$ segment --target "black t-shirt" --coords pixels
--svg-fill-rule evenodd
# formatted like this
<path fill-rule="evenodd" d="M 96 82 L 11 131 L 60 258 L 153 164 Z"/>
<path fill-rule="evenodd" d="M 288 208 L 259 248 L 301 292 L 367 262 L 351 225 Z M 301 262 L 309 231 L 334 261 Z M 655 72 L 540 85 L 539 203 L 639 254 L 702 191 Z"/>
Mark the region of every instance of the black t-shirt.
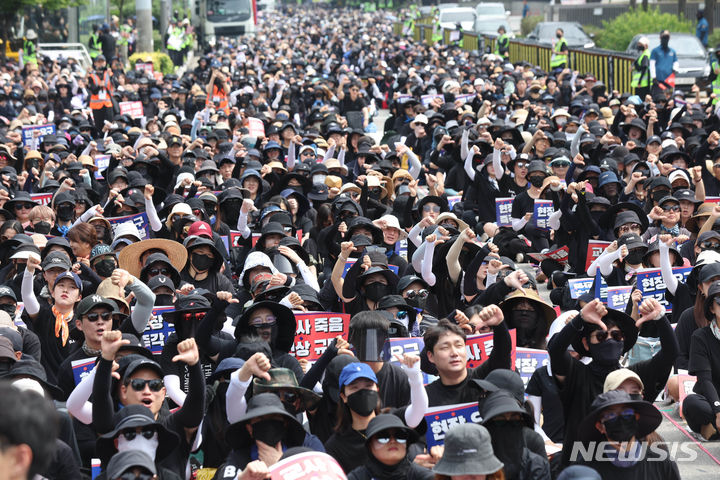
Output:
<path fill-rule="evenodd" d="M 358 467 L 364 464 L 367 458 L 367 451 L 365 445 L 366 438 L 363 431 L 357 431 L 351 428 L 346 431 L 334 433 L 325 444 L 326 453 L 332 456 L 338 462 L 345 472 L 349 472 Z"/>
<path fill-rule="evenodd" d="M 358 96 L 355 101 L 351 100 L 349 93 L 347 94 L 340 103 L 340 114 L 343 115 L 347 112 L 352 112 L 361 111 L 367 106 L 366 102 L 363 97 Z"/>
<path fill-rule="evenodd" d="M 188 366 L 183 362 L 173 362 L 172 360 L 178 353 L 177 346 L 180 341 L 176 333 L 172 333 L 168 338 L 163 348 L 162 353 L 158 361 L 163 369 L 164 375 L 175 375 L 179 377 L 180 381 L 180 387 L 187 395 L 189 386 L 188 384 L 189 374 Z M 202 351 L 200 353 L 200 362 L 205 380 L 212 374 L 216 365 L 207 354 Z"/>
<path fill-rule="evenodd" d="M 532 213 L 534 210 L 534 204 L 535 200 L 528 194 L 527 190 L 526 190 L 519 193 L 514 199 L 512 204 L 511 217 L 518 219 L 523 218 L 526 213 Z"/>
<path fill-rule="evenodd" d="M 564 420 L 563 409 L 557 385 L 554 378 L 548 374 L 547 366 L 543 366 L 535 370 L 526 388 L 526 394 L 541 397 L 543 420 L 542 428 L 546 435 L 555 443 L 562 443 L 564 431 Z"/>
<path fill-rule="evenodd" d="M 687 370 L 689 366 L 691 337 L 698 328 L 694 315 L 694 307 L 690 307 L 685 309 L 679 317 L 675 330 L 675 335 L 679 345 L 679 353 L 674 366 L 679 369 L 683 369 Z"/>
<path fill-rule="evenodd" d="M 697 381 L 694 388 L 694 392 L 698 394 L 703 395 L 710 404 L 715 414 L 720 413 L 720 341 L 714 335 L 710 326 L 706 326 L 695 331 L 691 337 L 689 367 L 689 374 L 697 376 Z"/>
<path fill-rule="evenodd" d="M 383 366 L 377 373 L 379 391 L 383 407 L 398 408 L 406 406 L 410 403 L 410 388 L 406 373 L 402 371 L 401 367 L 393 363 L 385 362 Z"/>
<path fill-rule="evenodd" d="M 612 462 L 606 461 L 593 461 L 586 463 L 580 463 L 590 467 L 597 471 L 603 479 L 641 480 L 654 479 L 673 480 L 680 479 L 678 468 L 675 462 L 668 458 L 662 460 L 656 459 L 652 460 L 646 459 L 637 463 L 631 467 L 626 468 L 615 466 Z"/>

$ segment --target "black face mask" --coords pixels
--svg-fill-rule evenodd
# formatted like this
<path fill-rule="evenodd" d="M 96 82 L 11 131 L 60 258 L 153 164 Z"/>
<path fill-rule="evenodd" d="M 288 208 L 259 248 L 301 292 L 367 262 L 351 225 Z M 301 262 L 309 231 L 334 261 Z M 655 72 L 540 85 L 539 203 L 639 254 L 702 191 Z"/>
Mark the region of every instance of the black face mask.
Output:
<path fill-rule="evenodd" d="M 366 285 L 365 288 L 365 296 L 369 299 L 373 301 L 377 301 L 383 297 L 388 294 L 389 286 L 378 282 L 373 282 Z"/>
<path fill-rule="evenodd" d="M 534 176 L 529 178 L 530 183 L 533 187 L 538 188 L 542 187 L 544 181 L 544 177 Z"/>
<path fill-rule="evenodd" d="M 625 259 L 625 263 L 632 265 L 637 265 L 642 263 L 642 260 L 643 256 L 642 252 L 632 251 L 631 250 Z"/>
<path fill-rule="evenodd" d="M 521 468 L 523 448 L 526 445 L 523 437 L 523 427 L 524 425 L 522 421 L 490 421 L 485 425 L 491 436 L 492 446 L 496 456 L 504 463 L 505 475 L 507 479 L 513 479 L 518 478 Z"/>
<path fill-rule="evenodd" d="M 660 41 L 661 45 L 664 49 L 667 49 L 669 42 L 670 37 L 668 35 L 664 35 L 660 37 Z"/>
<path fill-rule="evenodd" d="M 602 366 L 612 366 L 617 365 L 620 357 L 623 351 L 624 342 L 619 341 L 609 338 L 606 341 L 596 344 L 589 343 L 589 349 L 590 355 L 595 363 Z"/>
<path fill-rule="evenodd" d="M 377 405 L 378 397 L 378 392 L 374 390 L 365 389 L 355 392 L 347 397 L 347 404 L 350 409 L 359 415 L 364 417 L 369 415 L 373 412 Z"/>
<path fill-rule="evenodd" d="M 0 362 L 0 376 L 3 377 L 10 371 L 12 365 L 11 365 L 10 361 L 4 361 Z"/>
<path fill-rule="evenodd" d="M 16 310 L 16 306 L 15 306 L 11 304 L 3 304 L 1 305 L 0 306 L 0 311 L 4 311 L 5 312 L 13 319 L 15 318 Z"/>
<path fill-rule="evenodd" d="M 208 271 L 213 264 L 214 263 L 214 259 L 207 255 L 204 255 L 195 253 L 191 255 L 191 261 L 192 265 L 196 270 L 201 272 Z"/>
<path fill-rule="evenodd" d="M 174 303 L 172 294 L 156 294 L 155 305 L 158 306 L 166 306 L 173 305 Z"/>
<path fill-rule="evenodd" d="M 422 311 L 424 311 L 426 307 L 427 299 L 428 298 L 422 298 L 416 297 L 412 299 L 406 299 L 406 302 L 411 306 Z"/>
<path fill-rule="evenodd" d="M 619 415 L 614 419 L 603 422 L 606 432 L 606 434 L 609 440 L 620 442 L 626 442 L 636 435 L 638 427 L 636 418 L 634 415 L 629 418 L 625 418 Z"/>
<path fill-rule="evenodd" d="M 57 217 L 62 221 L 67 221 L 72 220 L 74 212 L 74 205 L 60 205 L 57 209 Z"/>
<path fill-rule="evenodd" d="M 269 419 L 265 420 L 262 420 L 252 425 L 253 429 L 253 438 L 273 447 L 282 440 L 285 430 L 285 422 L 281 420 Z"/>
<path fill-rule="evenodd" d="M 220 204 L 220 209 L 222 213 L 223 219 L 224 222 L 229 225 L 237 225 L 238 218 L 242 205 L 242 201 L 229 200 Z"/>
<path fill-rule="evenodd" d="M 94 269 L 98 275 L 104 278 L 107 278 L 111 276 L 116 267 L 115 261 L 111 259 L 108 259 L 99 261 L 94 264 Z"/>
<path fill-rule="evenodd" d="M 558 33 L 557 32 L 556 36 L 558 39 L 562 38 L 562 34 Z"/>
<path fill-rule="evenodd" d="M 669 192 L 662 190 L 663 191 L 658 191 L 652 192 L 651 196 L 653 200 L 657 202 L 661 200 L 663 198 L 667 196 L 669 196 Z"/>
<path fill-rule="evenodd" d="M 43 234 L 46 235 L 50 233 L 52 227 L 50 223 L 45 221 L 36 222 L 33 226 L 35 233 Z"/>

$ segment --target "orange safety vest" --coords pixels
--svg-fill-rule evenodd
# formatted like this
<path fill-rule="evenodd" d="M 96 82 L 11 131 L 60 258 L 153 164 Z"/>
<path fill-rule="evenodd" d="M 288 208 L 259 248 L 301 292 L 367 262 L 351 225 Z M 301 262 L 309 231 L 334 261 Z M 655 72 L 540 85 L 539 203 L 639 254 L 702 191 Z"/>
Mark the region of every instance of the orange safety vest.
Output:
<path fill-rule="evenodd" d="M 223 110 L 227 114 L 229 114 L 229 104 L 228 97 L 223 88 L 219 88 L 215 85 L 213 85 L 213 92 L 212 97 L 208 97 L 206 101 L 206 107 L 213 107 L 218 104 L 217 110 Z"/>
<path fill-rule="evenodd" d="M 109 69 L 104 72 L 104 74 L 102 82 L 96 73 L 92 73 L 91 77 L 95 84 L 102 88 L 96 93 L 91 95 L 89 105 L 91 109 L 100 109 L 104 107 L 112 107 L 111 95 L 114 89 L 110 79 Z"/>

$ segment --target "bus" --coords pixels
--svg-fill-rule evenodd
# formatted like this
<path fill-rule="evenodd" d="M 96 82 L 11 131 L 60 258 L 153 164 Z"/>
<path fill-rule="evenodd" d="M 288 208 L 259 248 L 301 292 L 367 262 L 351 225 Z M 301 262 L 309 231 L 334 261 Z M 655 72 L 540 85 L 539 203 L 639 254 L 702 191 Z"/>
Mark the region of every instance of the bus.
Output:
<path fill-rule="evenodd" d="M 203 45 L 213 45 L 218 37 L 235 37 L 255 33 L 257 20 L 257 8 L 255 0 L 192 0 L 194 4 L 193 24 L 196 30 L 199 42 Z"/>

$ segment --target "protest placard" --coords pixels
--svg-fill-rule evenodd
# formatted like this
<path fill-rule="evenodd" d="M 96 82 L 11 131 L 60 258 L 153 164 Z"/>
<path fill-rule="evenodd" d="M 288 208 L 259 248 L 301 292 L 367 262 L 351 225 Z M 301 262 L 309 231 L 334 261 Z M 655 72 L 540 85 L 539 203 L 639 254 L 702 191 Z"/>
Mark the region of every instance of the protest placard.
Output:
<path fill-rule="evenodd" d="M 44 136 L 49 135 L 54 135 L 56 132 L 56 128 L 54 124 L 46 124 L 42 125 L 22 126 L 22 139 L 23 145 L 33 150 L 38 150 Z"/>
<path fill-rule="evenodd" d="M 341 313 L 331 312 L 308 312 L 304 313 L 295 313 L 296 325 L 296 333 L 294 343 L 290 353 L 298 359 L 305 359 L 312 363 L 322 355 L 334 338 L 340 335 L 347 337 L 347 332 L 349 327 L 350 315 Z"/>
<path fill-rule="evenodd" d="M 482 420 L 481 416 L 478 410 L 478 402 L 459 404 L 429 408 L 425 415 L 425 419 L 427 426 L 426 439 L 428 451 L 432 447 L 438 445 L 443 445 L 445 436 L 449 430 L 458 425 L 469 423 L 475 423 L 479 424 Z"/>
<path fill-rule="evenodd" d="M 572 299 L 576 299 L 585 294 L 591 291 L 594 280 L 593 278 L 576 278 L 574 279 L 568 279 L 568 285 L 570 290 L 570 294 Z"/>
<path fill-rule="evenodd" d="M 493 346 L 493 332 L 481 334 L 469 335 L 466 339 L 467 361 L 468 368 L 475 368 L 481 365 L 489 357 L 492 352 Z M 511 361 L 514 365 L 516 356 L 516 333 L 515 329 L 510 329 L 511 345 Z"/>
<path fill-rule="evenodd" d="M 356 261 L 355 259 L 351 259 L 346 262 L 343 270 L 342 277 L 344 279 L 348 271 Z M 391 271 L 397 275 L 398 275 L 399 271 L 399 267 L 396 265 L 389 264 L 388 267 Z"/>
<path fill-rule="evenodd" d="M 536 228 L 543 230 L 550 230 L 549 221 L 549 217 L 555 212 L 552 200 L 542 200 L 536 199 L 534 202 L 534 207 L 532 223 Z"/>
<path fill-rule="evenodd" d="M 536 369 L 549 364 L 549 353 L 545 350 L 534 349 L 519 347 L 516 350 L 516 355 L 515 366 L 516 370 L 520 375 L 525 386 L 526 387 Z"/>
<path fill-rule="evenodd" d="M 608 287 L 607 292 L 607 307 L 614 309 L 624 311 L 630 298 L 633 286 L 616 286 L 614 287 Z"/>
<path fill-rule="evenodd" d="M 538 262 L 542 262 L 543 260 L 550 259 L 554 260 L 562 264 L 567 264 L 569 259 L 569 246 L 564 246 L 550 252 L 544 253 L 528 253 L 529 256 L 534 259 Z"/>
<path fill-rule="evenodd" d="M 325 453 L 312 451 L 293 455 L 272 465 L 269 469 L 271 480 L 346 480 L 347 477 L 343 470 L 334 458 Z M 233 470 L 232 476 L 236 475 Z M 226 468 L 236 468 L 231 466 Z M 239 471 L 238 475 L 243 472 Z"/>
<path fill-rule="evenodd" d="M 678 411 L 682 417 L 682 404 L 687 396 L 693 393 L 694 387 L 697 381 L 697 377 L 687 374 L 678 374 L 679 397 L 679 401 L 680 407 Z"/>
<path fill-rule="evenodd" d="M 654 298 L 659 302 L 664 305 L 668 312 L 672 312 L 672 305 L 665 297 L 665 292 L 666 288 L 660 269 L 640 269 L 637 274 L 636 283 L 637 287 L 641 292 L 644 300 L 648 298 Z M 689 274 L 693 268 L 689 266 L 687 267 L 677 267 L 673 268 L 673 273 L 680 283 L 685 283 Z"/>
<path fill-rule="evenodd" d="M 139 232 L 142 241 L 143 240 L 150 238 L 150 227 L 146 211 L 136 214 L 119 217 L 106 218 L 114 230 L 122 223 L 130 222 L 135 224 Z"/>
<path fill-rule="evenodd" d="M 41 205 L 50 205 L 50 203 L 52 199 L 53 194 L 54 193 L 51 192 L 47 193 L 36 193 L 30 194 L 32 200 L 39 203 Z"/>
<path fill-rule="evenodd" d="M 432 102 L 435 98 L 442 100 L 444 104 L 444 96 L 441 94 L 427 94 L 421 96 L 421 102 L 427 109 Z"/>
<path fill-rule="evenodd" d="M 94 367 L 97 360 L 97 358 L 93 357 L 89 357 L 87 358 L 71 361 L 71 367 L 73 372 L 73 376 L 76 386 L 80 383 L 82 379 L 89 375 Z"/>
<path fill-rule="evenodd" d="M 138 72 L 143 72 L 150 75 L 153 75 L 154 71 L 154 67 L 152 62 L 136 62 L 135 65 L 135 71 Z"/>
<path fill-rule="evenodd" d="M 422 337 L 406 337 L 402 338 L 391 338 L 386 341 L 383 351 L 383 361 L 390 362 L 398 363 L 398 362 L 394 355 L 414 354 L 420 357 L 424 344 Z M 432 382 L 438 378 L 437 376 L 428 374 L 423 372 L 423 384 L 426 385 Z"/>
<path fill-rule="evenodd" d="M 587 271 L 593 261 L 597 259 L 603 252 L 611 242 L 595 240 L 590 240 L 588 243 L 588 248 L 586 256 L 586 260 L 585 271 Z"/>
<path fill-rule="evenodd" d="M 253 137 L 259 138 L 265 136 L 265 130 L 263 122 L 258 118 L 253 117 L 249 117 L 248 120 L 248 127 L 247 125 L 249 135 Z"/>
<path fill-rule="evenodd" d="M 144 112 L 143 105 L 141 101 L 127 101 L 125 102 L 119 102 L 120 113 L 123 115 L 127 115 L 134 119 L 139 119 L 144 117 Z"/>
<path fill-rule="evenodd" d="M 110 159 L 110 155 L 97 155 L 94 159 L 94 163 L 97 168 L 95 172 L 95 179 L 103 179 L 103 173 L 109 166 Z"/>
<path fill-rule="evenodd" d="M 470 102 L 474 101 L 473 100 L 476 96 L 476 94 L 462 94 L 460 95 L 456 95 L 455 98 L 456 101 L 460 101 L 463 104 Z"/>
<path fill-rule="evenodd" d="M 141 339 L 145 347 L 152 351 L 153 354 L 160 355 L 169 335 L 175 331 L 174 326 L 163 319 L 163 314 L 174 311 L 174 306 L 164 306 L 153 308 L 151 317 Z"/>
<path fill-rule="evenodd" d="M 496 222 L 499 227 L 512 227 L 511 214 L 512 208 L 513 198 L 496 198 L 495 202 L 496 206 Z"/>
<path fill-rule="evenodd" d="M 456 195 L 452 196 L 448 196 L 447 198 L 449 209 L 452 210 L 453 206 L 460 201 L 461 201 L 462 197 L 459 195 Z"/>

